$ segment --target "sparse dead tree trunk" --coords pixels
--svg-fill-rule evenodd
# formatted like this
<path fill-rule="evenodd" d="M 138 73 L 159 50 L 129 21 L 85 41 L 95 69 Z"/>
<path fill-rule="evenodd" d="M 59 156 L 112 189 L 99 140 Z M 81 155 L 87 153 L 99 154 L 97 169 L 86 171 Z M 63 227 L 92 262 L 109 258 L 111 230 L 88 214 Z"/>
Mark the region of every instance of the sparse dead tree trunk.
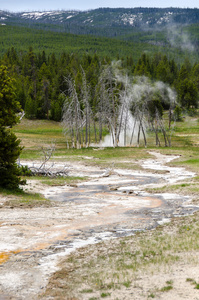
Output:
<path fill-rule="evenodd" d="M 127 146 L 127 138 L 130 132 L 130 128 L 129 119 L 133 117 L 132 116 L 129 108 L 128 102 L 124 103 L 126 104 L 125 107 L 124 122 L 124 146 Z"/>
<path fill-rule="evenodd" d="M 46 164 L 51 158 L 55 150 L 55 145 L 53 142 L 50 146 L 49 144 L 49 147 L 45 149 L 46 148 L 42 147 L 41 148 L 43 155 L 43 161 L 39 168 L 40 169 L 45 169 L 46 165 Z"/>
<path fill-rule="evenodd" d="M 128 77 L 126 76 L 124 84 L 124 91 L 120 92 L 119 95 L 119 107 L 120 114 L 118 120 L 117 139 L 119 143 L 120 139 L 120 135 L 123 130 L 124 136 L 124 146 L 126 146 L 127 142 L 127 130 L 130 129 L 128 124 L 130 115 L 131 114 L 130 109 L 130 98 L 131 98 L 129 94 L 129 86 Z"/>
<path fill-rule="evenodd" d="M 134 135 L 136 126 L 137 118 L 135 117 L 133 128 L 130 141 L 130 145 L 132 145 Z"/>
<path fill-rule="evenodd" d="M 70 96 L 66 98 L 63 109 L 63 113 L 62 122 L 64 129 L 65 136 L 68 132 L 71 132 L 71 136 L 72 146 L 73 147 L 79 148 L 81 144 L 81 129 L 83 120 L 82 119 L 82 112 L 80 106 L 80 104 L 76 90 L 75 83 L 71 78 L 67 78 L 69 79 L 66 79 L 69 87 L 69 94 Z"/>
<path fill-rule="evenodd" d="M 110 111 L 109 122 L 111 123 L 111 127 L 113 139 L 113 145 L 114 147 L 118 146 L 117 135 L 118 124 L 117 119 L 118 121 L 118 116 L 116 113 L 117 110 L 116 105 L 116 91 L 113 86 L 113 81 L 116 85 L 114 75 L 113 76 L 113 71 L 111 67 L 109 67 L 108 72 L 108 84 L 109 88 L 108 89 L 108 93 L 110 101 L 110 106 L 111 110 Z"/>
<path fill-rule="evenodd" d="M 145 147 L 147 147 L 147 143 L 146 136 L 143 124 L 143 117 L 140 124 L 141 124 L 142 133 L 144 138 Z"/>
<path fill-rule="evenodd" d="M 118 121 L 120 109 L 120 103 L 118 90 L 116 78 L 114 76 L 113 70 L 111 66 L 107 69 L 107 77 L 106 79 L 105 77 L 107 89 L 106 87 L 107 93 L 107 100 L 106 108 L 107 110 L 106 117 L 109 123 L 109 129 L 110 127 L 113 143 L 113 147 L 117 147 L 119 142 L 118 137 Z"/>
<path fill-rule="evenodd" d="M 156 140 L 156 146 L 161 146 L 161 145 L 158 135 L 158 127 L 156 119 L 155 121 L 155 127 L 154 125 L 154 121 L 151 121 L 152 130 L 154 131 Z"/>
<path fill-rule="evenodd" d="M 120 114 L 118 128 L 117 135 L 117 139 L 119 142 L 120 137 L 121 129 L 122 131 L 123 122 L 124 108 L 125 110 L 124 102 L 121 107 L 121 111 Z"/>
<path fill-rule="evenodd" d="M 97 143 L 97 138 L 96 125 L 95 118 L 93 118 L 94 131 L 95 137 L 95 143 Z"/>
<path fill-rule="evenodd" d="M 138 133 L 137 140 L 137 147 L 139 147 L 140 139 L 141 123 L 139 123 Z"/>
<path fill-rule="evenodd" d="M 159 114 L 157 110 L 156 113 L 156 119 L 159 125 L 163 135 L 165 144 L 165 147 L 168 147 L 168 138 L 166 132 L 165 127 L 163 123 L 162 119 L 161 119 Z"/>
<path fill-rule="evenodd" d="M 94 119 L 94 124 L 96 128 L 95 120 L 95 116 L 98 121 L 99 129 L 99 141 L 101 144 L 102 140 L 102 134 L 103 128 L 105 125 L 105 124 L 107 121 L 108 112 L 110 108 L 107 105 L 108 94 L 106 89 L 105 82 L 107 76 L 106 71 L 107 71 L 105 67 L 105 69 L 101 71 L 101 74 L 99 78 L 98 83 L 95 89 L 95 94 L 97 105 L 97 111 L 93 117 Z"/>
<path fill-rule="evenodd" d="M 83 69 L 84 68 L 80 68 L 82 69 L 82 102 L 84 107 L 83 112 L 85 120 L 85 141 L 86 147 L 88 147 L 90 143 L 90 136 L 91 120 L 91 116 L 90 99 L 90 89 L 86 79 L 86 75 Z"/>
<path fill-rule="evenodd" d="M 101 72 L 101 77 L 100 75 L 99 80 L 96 88 L 97 102 L 98 111 L 96 114 L 97 120 L 98 118 L 99 128 L 99 141 L 102 142 L 102 133 L 104 125 L 108 126 L 109 131 L 111 136 L 112 136 L 113 145 L 115 148 L 117 141 L 117 117 L 118 119 L 116 103 L 117 105 L 117 99 L 116 101 L 117 95 L 115 85 L 116 85 L 115 80 L 111 66 L 109 66 L 104 68 Z"/>

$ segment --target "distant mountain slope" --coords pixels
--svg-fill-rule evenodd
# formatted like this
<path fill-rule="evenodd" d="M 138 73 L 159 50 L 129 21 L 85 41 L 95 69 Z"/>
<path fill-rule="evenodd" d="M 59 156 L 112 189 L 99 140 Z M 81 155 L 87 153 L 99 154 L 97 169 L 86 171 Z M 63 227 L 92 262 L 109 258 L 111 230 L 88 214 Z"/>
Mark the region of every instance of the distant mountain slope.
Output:
<path fill-rule="evenodd" d="M 0 23 L 6 25 L 12 24 L 13 25 L 22 25 L 32 27 L 39 26 L 40 29 L 49 29 L 63 31 L 76 34 L 90 34 L 113 37 L 123 35 L 129 33 L 133 30 L 143 31 L 144 30 L 148 30 L 156 28 L 163 28 L 166 26 L 175 24 L 184 25 L 199 23 L 199 9 L 164 8 L 113 8 L 100 8 L 95 10 L 83 11 L 52 11 L 11 13 L 3 11 L 0 11 Z"/>
<path fill-rule="evenodd" d="M 128 55 L 133 56 L 135 60 L 144 52 L 151 54 L 160 51 L 181 61 L 183 57 L 188 57 L 197 60 L 199 56 L 199 9 L 161 8 L 100 8 L 95 10 L 83 11 L 40 11 L 13 13 L 5 11 L 0 11 L 0 54 L 5 53 L 8 48 L 14 47 L 18 50 L 26 51 L 30 45 L 37 51 L 45 50 L 48 54 L 54 52 L 59 55 L 63 50 L 68 51 L 82 53 L 96 53 L 114 58 L 120 57 Z"/>

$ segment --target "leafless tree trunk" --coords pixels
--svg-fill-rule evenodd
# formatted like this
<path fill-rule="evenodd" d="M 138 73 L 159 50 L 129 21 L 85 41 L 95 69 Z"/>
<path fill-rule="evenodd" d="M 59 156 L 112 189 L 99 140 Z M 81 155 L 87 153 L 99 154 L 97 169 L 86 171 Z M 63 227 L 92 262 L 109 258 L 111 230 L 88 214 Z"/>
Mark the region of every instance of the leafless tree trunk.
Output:
<path fill-rule="evenodd" d="M 75 83 L 71 78 L 67 78 L 69 79 L 66 79 L 69 87 L 69 97 L 66 97 L 63 110 L 63 121 L 64 131 L 66 135 L 69 132 L 71 132 L 71 136 L 72 146 L 73 147 L 79 148 L 81 144 L 81 129 L 83 120 L 82 119 L 82 110 L 81 112 L 80 104 L 76 90 Z"/>
<path fill-rule="evenodd" d="M 90 136 L 91 116 L 90 99 L 90 89 L 86 79 L 86 75 L 83 69 L 84 68 L 80 68 L 82 69 L 82 100 L 84 108 L 83 111 L 84 116 L 85 120 L 85 141 L 86 147 L 88 147 L 90 143 Z"/>
<path fill-rule="evenodd" d="M 135 130 L 137 119 L 135 116 L 134 124 L 131 137 L 130 141 L 130 145 L 132 145 L 134 135 L 135 131 Z"/>

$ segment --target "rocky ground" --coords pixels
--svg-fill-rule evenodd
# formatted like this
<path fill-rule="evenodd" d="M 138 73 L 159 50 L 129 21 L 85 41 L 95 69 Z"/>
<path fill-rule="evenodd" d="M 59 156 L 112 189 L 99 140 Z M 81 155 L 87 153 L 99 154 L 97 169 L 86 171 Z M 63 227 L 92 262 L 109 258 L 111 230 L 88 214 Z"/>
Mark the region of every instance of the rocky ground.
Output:
<path fill-rule="evenodd" d="M 161 224 L 167 223 L 174 217 L 195 213 L 199 208 L 196 204 L 192 205 L 191 197 L 168 193 L 160 194 L 150 194 L 146 192 L 146 188 L 157 187 L 193 177 L 194 174 L 181 168 L 170 167 L 166 164 L 177 157 L 164 155 L 154 152 L 154 159 L 139 162 L 146 171 L 134 171 L 126 169 L 111 169 L 103 170 L 96 167 L 86 166 L 81 163 L 72 163 L 69 167 L 69 175 L 89 177 L 85 182 L 74 185 L 68 185 L 57 187 L 47 187 L 34 180 L 28 182 L 28 190 L 39 192 L 52 201 L 50 206 L 27 208 L 14 208 L 4 205 L 9 197 L 0 197 L 0 286 L 1 292 L 0 299 L 39 299 L 39 295 L 44 291 L 52 274 L 60 268 L 59 262 L 69 254 L 83 247 L 98 247 L 98 242 L 107 241 L 107 248 L 110 239 L 131 235 L 138 231 L 155 228 Z M 143 274 L 136 280 L 133 288 L 113 292 L 107 299 L 147 299 L 148 291 L 154 281 L 157 286 L 160 286 L 172 277 L 177 288 L 177 295 L 172 288 L 170 299 L 199 299 L 199 294 L 185 278 L 199 278 L 198 268 L 194 264 L 187 267 L 185 275 L 183 264 L 177 265 L 169 271 L 169 275 L 165 272 L 154 274 L 150 276 Z M 187 292 L 181 295 L 181 290 L 186 287 Z M 92 299 L 85 295 L 82 295 L 81 299 Z M 167 299 L 165 295 L 161 295 L 159 299 Z M 54 167 L 62 168 L 61 164 Z M 194 257 L 198 257 L 197 251 Z M 96 293 L 95 297 L 100 297 Z M 46 300 L 51 298 L 46 296 Z"/>

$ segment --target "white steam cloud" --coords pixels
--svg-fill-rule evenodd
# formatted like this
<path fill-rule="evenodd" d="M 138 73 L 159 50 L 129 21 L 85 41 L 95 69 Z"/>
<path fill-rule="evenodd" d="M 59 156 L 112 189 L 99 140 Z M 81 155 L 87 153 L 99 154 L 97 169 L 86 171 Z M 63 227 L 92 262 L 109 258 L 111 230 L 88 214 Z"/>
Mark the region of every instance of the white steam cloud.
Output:
<path fill-rule="evenodd" d="M 187 50 L 191 52 L 195 51 L 195 48 L 192 42 L 191 41 L 190 37 L 188 33 L 183 32 L 182 28 L 177 27 L 177 25 L 173 24 L 167 28 L 167 37 L 172 47 L 178 47 L 182 50 Z"/>
<path fill-rule="evenodd" d="M 113 67 L 114 67 L 115 77 L 117 81 L 122 83 L 124 87 L 124 91 L 120 96 L 120 106 L 117 125 L 120 129 L 120 131 L 117 127 L 116 131 L 119 132 L 118 137 L 118 146 L 127 146 L 134 145 L 138 144 L 138 134 L 139 136 L 139 141 L 144 139 L 148 125 L 146 113 L 146 103 L 151 99 L 158 93 L 164 103 L 174 107 L 176 100 L 176 92 L 164 83 L 159 81 L 153 82 L 148 78 L 144 76 L 137 76 L 132 78 L 126 75 L 121 73 L 118 67 L 120 62 L 114 62 Z M 115 145 L 113 139 L 112 134 L 106 136 L 99 146 L 104 147 L 111 147 Z M 135 107 L 135 111 L 132 113 L 132 107 Z M 140 123 L 142 126 L 142 130 L 140 130 Z M 141 117 L 142 119 L 142 125 L 141 122 Z"/>

